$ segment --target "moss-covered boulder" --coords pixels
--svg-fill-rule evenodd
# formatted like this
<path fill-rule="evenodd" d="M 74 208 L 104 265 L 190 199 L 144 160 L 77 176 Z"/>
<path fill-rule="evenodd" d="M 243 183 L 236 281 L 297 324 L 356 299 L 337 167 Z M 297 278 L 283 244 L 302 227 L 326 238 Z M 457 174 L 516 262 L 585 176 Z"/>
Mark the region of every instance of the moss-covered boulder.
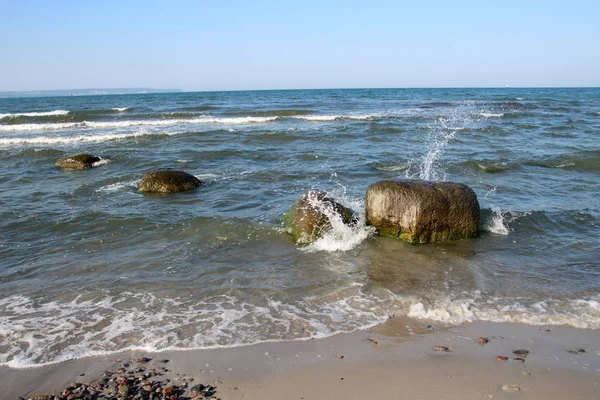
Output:
<path fill-rule="evenodd" d="M 139 185 L 138 190 L 141 192 L 168 193 L 180 192 L 192 190 L 198 188 L 202 183 L 199 179 L 192 175 L 182 171 L 165 168 L 165 169 L 154 170 L 144 175 Z"/>
<path fill-rule="evenodd" d="M 96 163 L 97 163 L 103 159 L 100 157 L 87 154 L 80 154 L 61 158 L 55 162 L 55 166 L 64 169 L 76 169 L 74 170 L 86 169 L 94 167 Z"/>
<path fill-rule="evenodd" d="M 283 217 L 283 221 L 289 228 L 294 242 L 298 244 L 308 244 L 314 241 L 332 229 L 335 218 L 343 223 L 349 225 L 353 223 L 353 216 L 351 210 L 328 197 L 322 192 L 310 191 L 303 195 L 290 209 Z"/>
<path fill-rule="evenodd" d="M 395 237 L 411 243 L 419 243 L 434 242 L 474 237 L 479 233 L 480 208 L 476 195 L 472 189 L 463 184 L 448 182 L 435 182 L 416 180 L 400 180 L 396 181 L 379 181 L 367 187 L 365 203 L 367 223 L 375 227 L 380 235 Z"/>

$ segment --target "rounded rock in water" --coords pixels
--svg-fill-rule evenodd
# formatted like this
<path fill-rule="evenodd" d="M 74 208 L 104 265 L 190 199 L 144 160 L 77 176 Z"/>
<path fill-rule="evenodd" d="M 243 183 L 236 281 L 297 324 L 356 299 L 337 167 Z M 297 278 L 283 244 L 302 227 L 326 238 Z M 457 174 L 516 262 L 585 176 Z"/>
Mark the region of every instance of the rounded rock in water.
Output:
<path fill-rule="evenodd" d="M 474 237 L 478 235 L 479 231 L 480 209 L 476 194 L 467 186 L 462 184 L 449 182 L 437 182 L 414 180 L 400 180 L 396 181 L 380 181 L 368 186 L 365 203 L 367 223 L 375 227 L 381 236 L 392 236 L 411 243 L 425 243 Z"/>
<path fill-rule="evenodd" d="M 87 154 L 80 154 L 61 158 L 55 162 L 55 166 L 64 169 L 73 169 L 77 170 L 82 169 L 88 169 L 93 167 L 95 163 L 101 161 L 101 157 L 91 155 Z"/>
<path fill-rule="evenodd" d="M 308 244 L 316 240 L 332 229 L 331 218 L 340 218 L 343 223 L 349 225 L 353 223 L 352 213 L 351 210 L 328 197 L 322 192 L 310 191 L 302 196 L 290 209 L 282 219 L 290 229 L 290 232 L 295 243 L 300 244 Z"/>
<path fill-rule="evenodd" d="M 181 171 L 170 169 L 158 169 L 145 174 L 137 189 L 141 192 L 164 193 L 172 193 L 192 190 L 198 188 L 202 183 L 199 179 L 192 175 Z"/>

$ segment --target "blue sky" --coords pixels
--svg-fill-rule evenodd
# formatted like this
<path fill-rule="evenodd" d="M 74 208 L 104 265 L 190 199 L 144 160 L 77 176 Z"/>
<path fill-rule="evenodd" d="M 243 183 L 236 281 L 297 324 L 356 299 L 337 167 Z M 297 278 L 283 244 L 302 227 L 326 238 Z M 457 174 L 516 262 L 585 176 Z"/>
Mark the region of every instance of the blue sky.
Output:
<path fill-rule="evenodd" d="M 270 1 L 0 1 L 1 18 L 0 29 L 0 91 L 91 88 L 150 87 L 192 90 L 227 90 L 300 88 L 387 87 L 595 86 L 600 86 L 600 1 L 381 1 L 300 1 L 296 2 Z"/>

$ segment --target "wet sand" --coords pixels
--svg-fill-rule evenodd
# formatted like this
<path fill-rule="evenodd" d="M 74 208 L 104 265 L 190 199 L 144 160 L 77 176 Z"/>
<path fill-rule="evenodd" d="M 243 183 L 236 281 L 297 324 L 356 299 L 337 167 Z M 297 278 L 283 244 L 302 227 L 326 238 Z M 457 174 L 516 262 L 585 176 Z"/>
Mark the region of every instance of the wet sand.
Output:
<path fill-rule="evenodd" d="M 70 361 L 45 367 L 20 370 L 0 368 L 1 399 L 13 399 L 57 392 L 73 381 L 88 383 L 99 378 L 105 370 L 116 370 L 126 361 L 145 356 L 154 358 L 147 366 L 167 365 L 169 370 L 166 376 L 176 383 L 194 380 L 190 385 L 201 383 L 217 385 L 217 397 L 224 399 L 256 399 L 269 400 L 292 399 L 414 399 L 597 399 L 600 388 L 600 332 L 563 327 L 538 327 L 516 324 L 474 323 L 446 329 L 431 323 L 406 319 L 394 319 L 369 331 L 301 342 L 273 343 L 226 349 L 183 351 L 168 351 L 157 353 L 130 352 Z M 522 363 L 512 351 L 526 349 L 529 353 Z M 490 341 L 484 345 L 477 344 L 478 337 L 486 337 Z M 447 347 L 449 351 L 435 350 L 437 346 Z M 498 361 L 497 356 L 509 357 L 507 361 Z M 159 364 L 164 359 L 170 360 L 167 364 Z"/>

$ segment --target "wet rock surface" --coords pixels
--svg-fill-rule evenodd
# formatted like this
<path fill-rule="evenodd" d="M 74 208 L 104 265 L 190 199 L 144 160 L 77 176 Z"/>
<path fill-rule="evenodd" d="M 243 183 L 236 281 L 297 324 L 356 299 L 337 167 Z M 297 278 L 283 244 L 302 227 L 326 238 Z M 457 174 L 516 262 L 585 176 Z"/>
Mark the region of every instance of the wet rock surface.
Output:
<path fill-rule="evenodd" d="M 479 232 L 480 209 L 477 197 L 473 190 L 467 186 L 462 184 L 449 182 L 435 182 L 416 180 L 399 180 L 395 181 L 379 181 L 367 187 L 365 204 L 367 223 L 375 227 L 380 235 L 385 236 L 395 237 L 410 243 L 422 243 L 452 240 L 477 236 Z"/>
<path fill-rule="evenodd" d="M 161 193 L 171 193 L 187 191 L 198 188 L 202 183 L 199 179 L 192 175 L 182 171 L 166 168 L 164 169 L 155 170 L 145 174 L 139 185 L 138 189 L 140 192 Z"/>
<path fill-rule="evenodd" d="M 55 162 L 55 166 L 59 168 L 66 169 L 76 170 L 87 169 L 94 167 L 94 164 L 102 160 L 102 157 L 86 154 L 79 154 L 61 158 Z"/>
<path fill-rule="evenodd" d="M 322 192 L 310 191 L 303 195 L 290 209 L 283 218 L 284 223 L 289 227 L 294 242 L 298 244 L 308 244 L 314 241 L 332 229 L 332 219 L 339 218 L 343 224 L 349 225 L 353 223 L 352 211 L 334 200 L 328 197 Z"/>
<path fill-rule="evenodd" d="M 208 384 L 198 384 L 190 388 L 188 382 L 194 381 L 194 378 L 177 376 L 176 380 L 182 383 L 176 383 L 167 376 L 168 369 L 163 366 L 147 365 L 152 359 L 147 357 L 137 358 L 134 362 L 123 362 L 121 367 L 113 371 L 106 371 L 98 379 L 88 383 L 80 382 L 73 382 L 67 385 L 63 390 L 50 394 L 36 394 L 32 396 L 18 398 L 17 400 L 191 400 L 221 400 L 216 396 L 218 387 Z"/>

